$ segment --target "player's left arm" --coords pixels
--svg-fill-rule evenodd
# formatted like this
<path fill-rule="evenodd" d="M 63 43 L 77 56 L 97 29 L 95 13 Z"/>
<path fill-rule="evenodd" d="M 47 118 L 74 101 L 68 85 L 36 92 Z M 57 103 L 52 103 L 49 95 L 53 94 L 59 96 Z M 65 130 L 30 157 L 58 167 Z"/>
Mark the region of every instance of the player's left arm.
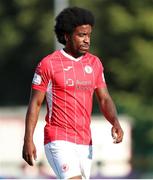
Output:
<path fill-rule="evenodd" d="M 95 90 L 97 98 L 99 103 L 100 109 L 105 117 L 112 125 L 112 136 L 114 140 L 114 143 L 118 143 L 122 142 L 123 137 L 123 133 L 124 134 L 118 119 L 117 114 L 116 108 L 114 103 L 108 91 L 107 87 L 103 87 L 105 88 L 98 88 Z"/>

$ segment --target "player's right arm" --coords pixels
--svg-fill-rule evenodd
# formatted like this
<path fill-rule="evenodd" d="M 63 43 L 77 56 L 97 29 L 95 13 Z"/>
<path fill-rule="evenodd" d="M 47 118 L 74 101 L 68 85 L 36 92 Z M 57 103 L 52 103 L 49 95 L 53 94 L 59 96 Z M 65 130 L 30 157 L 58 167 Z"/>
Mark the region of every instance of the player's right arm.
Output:
<path fill-rule="evenodd" d="M 35 144 L 34 144 L 33 140 L 33 136 L 36 125 L 38 120 L 38 116 L 40 111 L 41 106 L 45 96 L 45 92 L 40 91 L 32 89 L 31 94 L 30 100 L 29 102 L 28 109 L 26 114 L 25 125 L 25 130 L 24 141 L 22 155 L 23 159 L 30 165 L 33 166 L 33 158 L 35 161 L 37 157 Z"/>

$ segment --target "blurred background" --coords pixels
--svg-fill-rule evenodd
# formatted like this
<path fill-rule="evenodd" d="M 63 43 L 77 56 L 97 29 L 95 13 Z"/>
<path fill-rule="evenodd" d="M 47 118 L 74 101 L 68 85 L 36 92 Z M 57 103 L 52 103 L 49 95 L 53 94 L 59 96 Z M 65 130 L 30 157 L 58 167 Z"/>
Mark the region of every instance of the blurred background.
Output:
<path fill-rule="evenodd" d="M 110 126 L 103 118 L 99 110 L 98 105 L 94 96 L 92 122 L 92 127 L 95 151 L 94 155 L 93 166 L 91 170 L 91 178 L 153 178 L 153 74 L 153 0 L 89 0 L 85 1 L 79 0 L 47 0 L 43 1 L 39 0 L 2 0 L 0 3 L 0 85 L 1 83 L 0 93 L 0 178 L 53 178 L 55 177 L 44 156 L 43 141 L 43 131 L 45 111 L 45 107 L 42 108 L 38 124 L 36 128 L 35 139 L 38 150 L 38 159 L 35 167 L 28 167 L 22 159 L 22 151 L 24 128 L 24 119 L 29 99 L 31 83 L 36 65 L 42 58 L 61 46 L 57 43 L 54 34 L 54 19 L 57 13 L 66 6 L 77 6 L 87 8 L 92 11 L 95 16 L 96 22 L 91 41 L 91 52 L 99 56 L 105 69 L 105 78 L 107 82 L 110 93 L 117 107 L 118 113 L 125 132 L 125 138 L 122 144 L 118 145 L 113 145 L 110 135 Z"/>

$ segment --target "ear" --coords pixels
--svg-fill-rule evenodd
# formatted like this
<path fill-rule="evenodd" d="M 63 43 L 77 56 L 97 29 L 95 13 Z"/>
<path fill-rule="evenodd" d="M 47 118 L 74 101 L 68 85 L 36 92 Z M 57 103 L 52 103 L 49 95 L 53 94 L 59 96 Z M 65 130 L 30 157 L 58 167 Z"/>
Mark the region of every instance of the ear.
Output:
<path fill-rule="evenodd" d="M 69 36 L 70 35 L 66 34 L 64 36 L 66 42 L 69 41 Z"/>

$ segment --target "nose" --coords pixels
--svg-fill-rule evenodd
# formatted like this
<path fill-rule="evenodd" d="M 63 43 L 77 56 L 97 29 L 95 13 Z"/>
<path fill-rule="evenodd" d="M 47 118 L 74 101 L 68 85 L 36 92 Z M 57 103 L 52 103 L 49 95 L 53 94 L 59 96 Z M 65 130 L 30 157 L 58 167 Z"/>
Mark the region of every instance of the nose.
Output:
<path fill-rule="evenodd" d="M 84 41 L 84 42 L 89 44 L 90 42 L 90 37 L 89 36 L 85 36 Z"/>

